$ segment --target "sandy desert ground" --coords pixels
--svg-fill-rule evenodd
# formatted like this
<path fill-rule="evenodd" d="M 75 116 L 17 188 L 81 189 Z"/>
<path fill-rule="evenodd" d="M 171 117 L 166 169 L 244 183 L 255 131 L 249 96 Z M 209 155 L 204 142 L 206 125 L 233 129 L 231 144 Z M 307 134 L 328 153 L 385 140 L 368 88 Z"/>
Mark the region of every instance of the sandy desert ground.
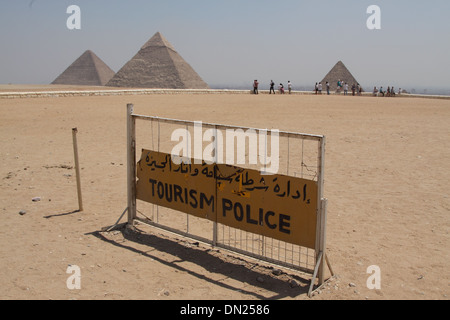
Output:
<path fill-rule="evenodd" d="M 126 231 L 100 232 L 102 228 L 113 224 L 126 207 L 126 103 L 134 103 L 136 113 L 156 116 L 326 135 L 327 139 L 325 169 L 325 196 L 328 200 L 327 251 L 337 278 L 330 281 L 312 300 L 343 299 L 448 299 L 450 294 L 450 245 L 449 241 L 450 219 L 450 100 L 299 95 L 245 95 L 225 94 L 213 95 L 175 94 L 159 95 L 7 99 L 0 99 L 0 214 L 2 225 L 0 236 L 0 299 L 195 299 L 288 299 L 307 299 L 309 276 L 289 270 L 275 274 L 263 263 L 237 256 L 222 250 L 213 250 L 207 245 L 143 226 L 135 233 Z M 84 210 L 78 213 L 71 130 L 77 126 Z M 68 265 L 78 265 L 81 270 L 81 290 L 69 290 L 66 284 Z M 379 265 L 381 272 L 381 290 L 370 290 L 366 285 L 370 265 Z M 42 87 L 21 88 L 15 90 L 42 90 Z M 298 285 L 292 287 L 292 278 Z"/>

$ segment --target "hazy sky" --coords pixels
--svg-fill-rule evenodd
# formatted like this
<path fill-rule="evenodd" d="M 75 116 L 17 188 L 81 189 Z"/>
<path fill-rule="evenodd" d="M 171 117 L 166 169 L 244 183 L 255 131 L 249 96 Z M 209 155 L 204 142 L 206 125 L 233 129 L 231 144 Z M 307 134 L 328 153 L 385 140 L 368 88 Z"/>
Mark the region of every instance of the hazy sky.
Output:
<path fill-rule="evenodd" d="M 277 83 L 291 80 L 294 85 L 312 85 L 323 78 L 338 60 L 342 60 L 360 83 L 365 87 L 393 85 L 397 88 L 426 87 L 450 88 L 450 0 L 417 1 L 413 0 L 324 0 L 320 1 L 282 0 L 158 0 L 0 0 L 0 83 L 49 84 L 87 49 L 93 51 L 116 72 L 135 55 L 142 45 L 159 30 L 181 55 L 211 87 L 251 85 L 253 79 L 258 79 L 264 87 L 272 79 Z M 68 30 L 66 22 L 71 15 L 65 12 L 71 4 L 81 8 L 81 30 Z M 371 4 L 381 8 L 381 30 L 368 30 L 366 22 L 371 15 L 366 12 Z"/>

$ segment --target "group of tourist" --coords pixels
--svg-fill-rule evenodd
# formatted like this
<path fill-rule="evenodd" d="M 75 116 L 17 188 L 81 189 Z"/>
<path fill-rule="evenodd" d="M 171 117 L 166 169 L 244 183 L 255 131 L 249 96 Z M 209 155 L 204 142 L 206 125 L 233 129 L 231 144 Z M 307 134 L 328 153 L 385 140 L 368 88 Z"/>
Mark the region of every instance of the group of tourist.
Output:
<path fill-rule="evenodd" d="M 258 90 L 259 84 L 258 80 L 254 80 L 253 87 L 253 92 L 254 94 L 258 94 L 259 92 Z M 275 94 L 275 83 L 271 79 L 269 94 Z M 278 86 L 278 91 L 280 94 L 284 94 L 285 93 L 285 89 L 283 84 L 281 82 Z M 291 81 L 288 81 L 287 86 L 289 95 L 292 91 L 292 85 Z"/>
<path fill-rule="evenodd" d="M 348 95 L 349 89 L 351 90 L 353 96 L 360 96 L 363 90 L 359 83 L 353 84 L 350 88 L 348 83 L 340 80 L 337 81 L 337 88 L 335 93 L 338 94 L 344 93 L 344 95 Z M 382 86 L 379 89 L 375 86 L 373 90 L 373 96 L 378 97 L 378 96 L 387 97 L 392 97 L 396 95 L 394 87 L 388 87 L 385 92 Z M 316 82 L 314 90 L 316 94 L 322 94 L 323 88 L 322 82 Z M 259 84 L 258 80 L 254 80 L 253 87 L 253 93 L 258 95 L 259 91 Z M 275 94 L 275 83 L 271 79 L 269 94 Z M 284 94 L 285 90 L 284 86 L 281 82 L 278 86 L 278 91 L 280 94 Z M 328 95 L 330 95 L 330 83 L 327 81 L 325 85 L 325 89 Z M 291 94 L 292 90 L 292 84 L 289 80 L 287 85 L 288 89 L 288 93 Z M 397 94 L 399 95 L 402 92 L 400 87 Z"/>
<path fill-rule="evenodd" d="M 343 81 L 339 79 L 337 83 L 336 95 L 337 94 L 341 94 L 339 93 L 344 92 L 344 95 L 348 95 L 349 87 L 348 83 Z M 362 88 L 359 83 L 355 84 L 352 84 L 351 88 L 352 94 L 353 96 L 357 95 L 361 95 L 362 91 Z M 316 81 L 314 92 L 315 90 L 315 94 L 322 94 L 323 86 L 321 82 L 317 83 Z M 325 85 L 327 95 L 330 95 L 330 83 L 327 81 Z"/>
<path fill-rule="evenodd" d="M 392 87 L 388 87 L 386 91 L 384 91 L 382 85 L 379 90 L 376 86 L 375 86 L 373 90 L 373 96 L 376 97 L 380 96 L 385 97 L 392 97 L 396 96 L 395 90 L 393 86 Z M 402 91 L 402 90 L 400 87 L 397 94 L 400 95 Z"/>

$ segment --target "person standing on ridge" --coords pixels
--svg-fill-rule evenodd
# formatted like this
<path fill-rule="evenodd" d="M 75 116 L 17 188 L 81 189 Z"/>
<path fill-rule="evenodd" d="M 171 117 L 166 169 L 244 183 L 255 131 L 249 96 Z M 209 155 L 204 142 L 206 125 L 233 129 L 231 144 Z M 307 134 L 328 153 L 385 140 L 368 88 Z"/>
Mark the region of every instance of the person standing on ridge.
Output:
<path fill-rule="evenodd" d="M 337 83 L 337 88 L 336 93 L 340 94 L 341 93 L 341 89 L 342 85 L 340 78 Z"/>
<path fill-rule="evenodd" d="M 258 86 L 259 84 L 257 80 L 254 80 L 253 89 L 254 87 L 254 94 L 258 94 Z"/>
<path fill-rule="evenodd" d="M 273 81 L 274 80 L 271 80 L 270 85 L 270 89 L 269 94 L 271 94 L 273 92 L 275 95 L 274 85 L 275 85 Z"/>

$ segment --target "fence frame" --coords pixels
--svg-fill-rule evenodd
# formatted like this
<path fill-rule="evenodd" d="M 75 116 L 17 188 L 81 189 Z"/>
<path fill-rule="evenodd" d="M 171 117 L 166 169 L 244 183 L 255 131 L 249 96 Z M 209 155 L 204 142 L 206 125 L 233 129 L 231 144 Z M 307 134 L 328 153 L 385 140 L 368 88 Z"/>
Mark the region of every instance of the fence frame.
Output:
<path fill-rule="evenodd" d="M 303 134 L 281 131 L 279 131 L 279 136 L 283 137 L 297 136 L 301 135 L 303 139 L 318 141 L 318 176 L 317 180 L 318 186 L 317 216 L 315 250 L 315 265 L 314 270 L 306 269 L 299 266 L 293 266 L 274 259 L 229 246 L 221 243 L 217 241 L 217 222 L 213 222 L 213 241 L 208 239 L 172 228 L 168 226 L 162 225 L 149 220 L 137 217 L 136 194 L 137 165 L 136 160 L 136 119 L 151 121 L 156 120 L 163 123 L 180 124 L 194 124 L 194 121 L 189 121 L 172 119 L 134 114 L 134 104 L 127 104 L 127 207 L 123 213 L 122 216 L 128 211 L 128 226 L 133 227 L 135 222 L 141 223 L 206 243 L 215 247 L 219 247 L 246 256 L 257 259 L 280 266 L 299 270 L 306 273 L 312 274 L 312 277 L 308 294 L 311 297 L 317 277 L 318 283 L 316 290 L 325 283 L 325 261 L 333 278 L 334 273 L 326 253 L 326 233 L 327 205 L 328 199 L 323 198 L 324 175 L 325 159 L 325 150 L 326 138 L 322 135 Z M 221 129 L 254 129 L 245 127 L 217 124 L 203 123 L 203 125 L 211 127 L 216 130 Z"/>

